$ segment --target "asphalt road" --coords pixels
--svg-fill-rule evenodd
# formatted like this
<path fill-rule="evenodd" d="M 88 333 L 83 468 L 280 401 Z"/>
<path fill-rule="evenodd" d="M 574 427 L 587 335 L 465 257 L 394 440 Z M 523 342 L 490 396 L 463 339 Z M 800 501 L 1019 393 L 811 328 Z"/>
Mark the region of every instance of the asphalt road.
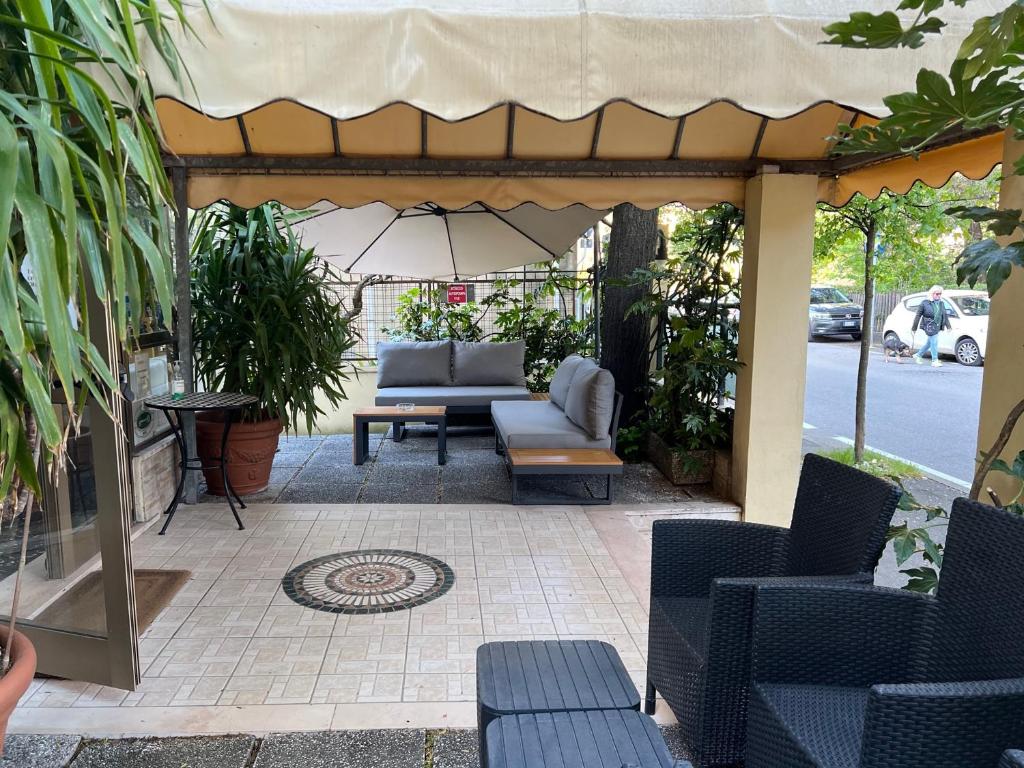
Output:
<path fill-rule="evenodd" d="M 866 443 L 869 447 L 898 456 L 960 481 L 969 482 L 973 473 L 983 368 L 971 368 L 959 365 L 950 357 L 941 368 L 915 364 L 909 357 L 898 366 L 891 360 L 886 364 L 876 346 L 869 362 Z M 807 381 L 805 401 L 805 433 L 814 439 L 853 438 L 856 379 L 859 343 L 826 339 L 809 343 Z"/>

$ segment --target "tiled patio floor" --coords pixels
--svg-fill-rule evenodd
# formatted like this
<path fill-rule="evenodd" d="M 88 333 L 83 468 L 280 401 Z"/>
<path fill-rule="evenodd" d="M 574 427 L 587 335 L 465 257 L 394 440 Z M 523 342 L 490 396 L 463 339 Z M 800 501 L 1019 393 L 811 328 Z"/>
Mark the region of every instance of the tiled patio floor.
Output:
<path fill-rule="evenodd" d="M 650 520 L 658 516 L 736 517 L 736 508 L 716 503 L 703 487 L 695 492 L 673 487 L 649 464 L 630 465 L 617 486 L 616 506 L 583 507 L 570 502 L 591 496 L 586 480 L 557 479 L 537 491 L 562 495 L 567 504 L 543 507 L 509 505 L 509 481 L 490 432 L 456 430 L 450 438 L 448 463 L 438 467 L 434 433 L 415 429 L 402 443 L 372 435 L 372 461 L 353 467 L 350 435 L 282 440 L 270 488 L 247 501 L 244 531 L 237 531 L 224 500 L 203 496 L 201 505 L 180 507 L 165 537 L 157 535 L 159 520 L 133 542 L 134 567 L 189 570 L 192 577 L 140 639 L 142 683 L 133 693 L 80 681 L 36 680 L 12 720 L 12 730 L 104 736 L 286 731 L 348 728 L 463 727 L 475 725 L 475 651 L 480 643 L 502 639 L 603 639 L 613 644 L 642 689 L 646 647 Z M 441 559 L 456 576 L 451 590 L 432 602 L 392 613 L 354 615 L 323 612 L 294 603 L 282 590 L 282 579 L 291 568 L 318 557 L 358 549 L 405 549 Z"/>
<path fill-rule="evenodd" d="M 646 591 L 649 544 L 639 523 L 628 520 L 641 506 L 584 507 L 579 506 L 513 507 L 509 505 L 253 504 L 243 512 L 247 530 L 237 531 L 224 502 L 182 507 L 165 537 L 153 526 L 134 542 L 135 568 L 189 569 L 193 576 L 141 638 L 143 682 L 134 693 L 82 682 L 37 680 L 15 716 L 14 730 L 119 735 L 365 727 L 473 725 L 477 645 L 497 639 L 602 639 L 612 643 L 641 687 L 647 643 Z M 453 589 L 433 602 L 397 612 L 367 615 L 332 614 L 295 604 L 282 590 L 281 579 L 291 567 L 322 555 L 367 548 L 398 548 L 430 555 L 446 562 L 456 574 Z M 707 515 L 729 514 L 710 506 Z"/>

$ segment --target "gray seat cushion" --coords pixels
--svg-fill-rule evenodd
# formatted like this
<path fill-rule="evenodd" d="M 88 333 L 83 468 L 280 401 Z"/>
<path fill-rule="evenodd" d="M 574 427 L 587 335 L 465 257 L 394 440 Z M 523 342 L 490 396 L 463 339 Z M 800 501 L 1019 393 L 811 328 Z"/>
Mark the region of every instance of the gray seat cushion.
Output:
<path fill-rule="evenodd" d="M 573 354 L 564 359 L 559 365 L 550 383 L 549 392 L 551 401 L 561 408 L 565 409 L 565 403 L 573 377 L 580 367 L 587 359 L 577 354 Z"/>
<path fill-rule="evenodd" d="M 615 397 L 615 384 L 612 373 L 586 360 L 578 368 L 570 385 L 564 408 L 566 416 L 574 423 L 583 429 L 593 438 L 605 437 L 609 434 L 613 413 Z"/>
<path fill-rule="evenodd" d="M 494 401 L 491 406 L 492 421 L 505 446 L 509 448 L 609 448 L 611 444 L 610 436 L 606 433 L 603 439 L 594 439 L 584 430 L 569 420 L 563 411 L 551 402 L 530 400 L 521 402 L 510 402 Z"/>
<path fill-rule="evenodd" d="M 442 386 L 451 384 L 451 343 L 447 341 L 425 341 L 421 342 L 393 342 L 377 344 L 377 388 L 392 387 L 423 386 Z"/>
<path fill-rule="evenodd" d="M 494 401 L 515 400 L 530 400 L 530 391 L 524 387 L 502 386 L 425 386 L 423 387 L 390 387 L 379 389 L 375 401 L 376 405 L 394 405 L 401 402 L 409 402 L 420 405 L 475 406 L 485 407 Z"/>
<path fill-rule="evenodd" d="M 512 342 L 453 342 L 453 383 L 457 386 L 526 386 L 526 380 L 524 371 L 525 342 L 520 340 Z"/>

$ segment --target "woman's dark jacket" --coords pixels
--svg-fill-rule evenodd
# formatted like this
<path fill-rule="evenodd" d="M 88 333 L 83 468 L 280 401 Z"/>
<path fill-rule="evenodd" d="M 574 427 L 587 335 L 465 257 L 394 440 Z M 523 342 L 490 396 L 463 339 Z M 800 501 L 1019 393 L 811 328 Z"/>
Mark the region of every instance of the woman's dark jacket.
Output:
<path fill-rule="evenodd" d="M 948 317 L 948 313 L 941 299 L 937 302 L 928 299 L 924 299 L 918 307 L 912 326 L 912 332 L 916 332 L 920 324 L 926 320 L 935 318 L 935 305 L 936 303 L 941 307 L 941 311 L 940 315 L 941 319 L 938 330 L 951 329 L 951 325 Z"/>

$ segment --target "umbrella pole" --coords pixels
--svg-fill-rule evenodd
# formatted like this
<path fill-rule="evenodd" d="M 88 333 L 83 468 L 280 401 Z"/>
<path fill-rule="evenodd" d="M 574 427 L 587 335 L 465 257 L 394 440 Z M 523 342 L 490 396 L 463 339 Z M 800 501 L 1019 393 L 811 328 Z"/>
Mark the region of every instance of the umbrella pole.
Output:
<path fill-rule="evenodd" d="M 600 360 L 601 352 L 601 302 L 600 298 L 601 282 L 600 274 L 601 270 L 601 253 L 600 222 L 596 222 L 594 226 L 594 254 L 592 298 L 594 318 L 595 358 Z"/>

